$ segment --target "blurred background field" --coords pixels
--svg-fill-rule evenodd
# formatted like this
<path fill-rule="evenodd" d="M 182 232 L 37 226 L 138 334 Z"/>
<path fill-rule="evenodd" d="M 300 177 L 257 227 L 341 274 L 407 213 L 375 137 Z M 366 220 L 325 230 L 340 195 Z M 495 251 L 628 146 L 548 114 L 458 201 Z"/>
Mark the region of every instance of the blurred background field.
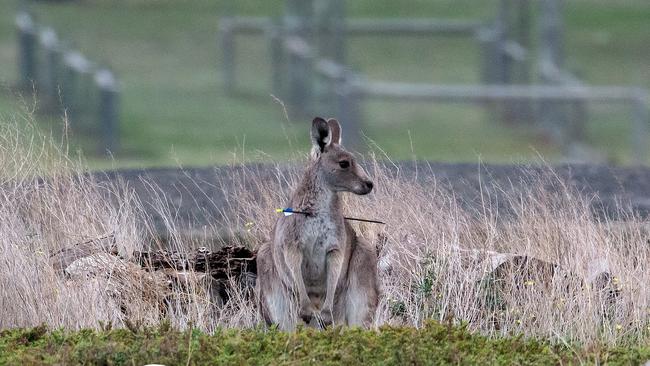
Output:
<path fill-rule="evenodd" d="M 29 1 L 0 0 L 0 115 L 12 116 L 40 103 L 32 94 L 14 89 L 18 75 L 15 15 L 21 5 L 27 5 L 38 23 L 53 27 L 61 37 L 92 60 L 111 67 L 120 82 L 119 148 L 108 157 L 98 152 L 93 135 L 82 128 L 70 128 L 70 141 L 74 150 L 82 151 L 92 168 L 206 165 L 223 164 L 243 157 L 253 160 L 284 159 L 307 149 L 308 116 L 296 118 L 290 109 L 291 120 L 287 121 L 282 107 L 272 96 L 267 40 L 262 36 L 237 36 L 238 83 L 242 89 L 236 96 L 225 93 L 219 64 L 224 58 L 216 44 L 220 17 L 227 15 L 280 17 L 285 10 L 284 3 L 242 0 L 236 2 L 220 1 L 127 0 Z M 524 124 L 509 124 L 493 120 L 481 105 L 410 102 L 371 101 L 363 104 L 362 133 L 394 159 L 420 159 L 444 161 L 482 161 L 504 163 L 535 160 L 541 155 L 552 162 L 566 161 L 566 155 L 560 146 L 536 129 Z M 566 68 L 587 84 L 650 87 L 650 2 L 643 0 L 610 1 L 602 0 L 565 0 Z M 476 42 L 448 37 L 385 37 L 363 36 L 348 40 L 348 64 L 368 78 L 389 81 L 464 84 L 474 84 L 480 81 L 480 50 Z M 438 18 L 488 20 L 494 18 L 499 1 L 437 0 L 405 2 L 358 0 L 347 2 L 347 18 Z M 629 108 L 620 105 L 587 103 L 589 118 L 585 127 L 584 140 L 596 162 L 628 164 L 632 161 L 630 139 L 632 128 Z M 39 124 L 44 131 L 60 134 L 63 129 L 63 110 L 55 117 L 38 114 Z M 645 162 L 650 161 L 646 141 Z"/>

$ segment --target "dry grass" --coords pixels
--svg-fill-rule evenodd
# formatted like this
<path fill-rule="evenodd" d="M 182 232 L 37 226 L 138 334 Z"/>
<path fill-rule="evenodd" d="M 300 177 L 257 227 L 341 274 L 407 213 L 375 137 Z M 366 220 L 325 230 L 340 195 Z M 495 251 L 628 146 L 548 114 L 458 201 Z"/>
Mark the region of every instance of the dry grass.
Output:
<path fill-rule="evenodd" d="M 595 217 L 593 209 L 595 197 L 585 196 L 555 175 L 550 167 L 542 175 L 524 168 L 523 183 L 506 187 L 484 184 L 480 202 L 472 204 L 463 201 L 446 186 L 436 181 L 431 172 L 419 172 L 433 178 L 424 182 L 403 173 L 387 159 L 382 162 L 373 157 L 365 160 L 374 178 L 376 190 L 366 198 L 345 194 L 345 213 L 350 216 L 383 220 L 387 225 L 352 223 L 363 236 L 377 243 L 380 259 L 379 267 L 382 295 L 375 323 L 420 327 L 427 318 L 465 323 L 473 330 L 495 336 L 521 334 L 564 342 L 620 344 L 645 341 L 650 333 L 650 294 L 644 285 L 650 278 L 646 265 L 649 254 L 647 222 L 631 214 L 622 204 L 615 220 Z M 260 173 L 251 168 L 235 179 L 242 183 L 228 211 L 239 213 L 238 221 L 231 223 L 231 230 L 246 231 L 245 241 L 258 245 L 266 240 L 277 217 L 272 209 L 283 204 L 300 176 L 300 169 L 279 166 L 272 181 L 259 179 Z M 496 266 L 512 258 L 515 254 L 538 259 L 524 272 L 495 272 Z M 554 273 L 548 273 L 548 263 L 560 265 Z M 609 280 L 598 277 L 609 272 Z"/>
<path fill-rule="evenodd" d="M 377 190 L 367 197 L 345 196 L 347 215 L 385 220 L 387 225 L 353 224 L 363 236 L 378 243 L 382 295 L 375 323 L 420 326 L 427 318 L 466 323 L 472 330 L 495 336 L 515 334 L 586 343 L 626 344 L 647 341 L 650 327 L 649 293 L 644 284 L 650 282 L 650 272 L 645 267 L 649 256 L 647 223 L 620 209 L 620 222 L 595 218 L 590 209 L 590 197 L 585 197 L 553 175 L 551 169 L 544 175 L 529 175 L 523 189 L 486 186 L 478 209 L 470 209 L 454 193 L 433 179 L 424 183 L 403 176 L 389 161 L 368 160 Z M 152 325 L 166 318 L 181 329 L 191 325 L 210 331 L 218 326 L 251 327 L 261 322 L 252 301 L 241 291 L 233 291 L 231 301 L 221 306 L 197 285 L 169 290 L 160 284 L 161 279 L 129 262 L 131 252 L 144 248 L 152 229 L 141 203 L 123 183 L 101 184 L 83 172 L 83 164 L 68 160 L 65 149 L 21 120 L 0 124 L 0 284 L 0 328 L 42 324 L 71 328 L 96 327 L 109 321 L 118 326 Z M 279 166 L 270 180 L 254 167 L 241 170 L 228 192 L 228 219 L 227 231 L 244 244 L 255 246 L 266 240 L 276 218 L 273 208 L 285 202 L 300 173 L 299 168 Z M 97 252 L 77 274 L 65 276 L 50 262 L 50 255 L 73 244 L 106 236 L 113 237 L 121 259 Z M 550 275 L 542 267 L 532 267 L 525 277 L 503 282 L 493 271 L 496 252 L 526 255 L 560 265 L 561 269 Z M 188 245 L 179 232 L 163 192 L 153 204 L 166 217 L 171 247 L 181 250 Z M 614 276 L 609 287 L 621 291 L 614 303 L 590 284 L 596 268 L 607 269 Z"/>

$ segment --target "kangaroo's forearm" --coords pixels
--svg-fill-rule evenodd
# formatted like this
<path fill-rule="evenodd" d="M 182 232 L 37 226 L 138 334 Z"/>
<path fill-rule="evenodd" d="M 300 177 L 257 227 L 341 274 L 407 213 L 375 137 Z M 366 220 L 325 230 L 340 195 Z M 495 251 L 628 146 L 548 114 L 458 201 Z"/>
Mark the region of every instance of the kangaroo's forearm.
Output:
<path fill-rule="evenodd" d="M 339 250 L 332 250 L 327 255 L 327 275 L 326 294 L 324 302 L 325 307 L 331 309 L 333 308 L 333 305 L 336 291 L 340 278 L 342 272 L 343 262 L 343 253 Z"/>
<path fill-rule="evenodd" d="M 289 250 L 283 252 L 284 261 L 289 273 L 288 274 L 290 278 L 291 286 L 297 293 L 301 304 L 309 302 L 308 294 L 302 273 L 302 264 L 303 256 L 300 251 L 293 250 Z"/>

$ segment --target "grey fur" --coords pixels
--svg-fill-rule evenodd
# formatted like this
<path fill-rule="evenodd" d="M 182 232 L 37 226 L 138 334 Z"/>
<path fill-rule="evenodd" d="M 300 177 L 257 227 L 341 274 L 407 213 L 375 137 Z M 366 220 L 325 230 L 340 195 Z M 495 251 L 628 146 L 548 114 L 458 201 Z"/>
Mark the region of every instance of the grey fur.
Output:
<path fill-rule="evenodd" d="M 334 118 L 327 121 L 317 117 L 312 122 L 311 136 L 313 148 L 310 160 L 300 183 L 291 196 L 288 207 L 311 213 L 308 215 L 292 215 L 279 218 L 271 236 L 271 241 L 264 244 L 258 252 L 257 261 L 258 274 L 257 289 L 262 314 L 268 324 L 277 323 L 281 329 L 290 330 L 302 319 L 306 324 L 319 325 L 341 324 L 359 326 L 369 326 L 372 321 L 378 301 L 377 270 L 377 254 L 373 246 L 357 235 L 349 223 L 344 221 L 339 198 L 339 192 L 351 192 L 361 195 L 369 193 L 373 186 L 363 169 L 357 165 L 353 156 L 340 145 L 341 126 Z"/>

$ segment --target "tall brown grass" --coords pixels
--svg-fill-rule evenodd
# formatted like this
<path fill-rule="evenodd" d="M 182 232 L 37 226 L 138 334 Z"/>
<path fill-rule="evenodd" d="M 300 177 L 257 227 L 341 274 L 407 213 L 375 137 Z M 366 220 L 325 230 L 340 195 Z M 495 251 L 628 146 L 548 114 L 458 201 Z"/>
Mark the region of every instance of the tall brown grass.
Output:
<path fill-rule="evenodd" d="M 467 324 L 470 329 L 494 336 L 520 334 L 562 341 L 621 343 L 643 341 L 650 332 L 648 293 L 645 284 L 650 278 L 646 263 L 649 253 L 647 223 L 621 205 L 612 219 L 597 214 L 597 197 L 587 196 L 555 175 L 550 166 L 542 170 L 522 168 L 521 181 L 506 187 L 484 182 L 478 193 L 479 201 L 473 203 L 465 202 L 447 185 L 435 180 L 435 171 L 418 172 L 431 178 L 418 180 L 412 172 L 405 174 L 388 160 L 380 161 L 374 157 L 366 160 L 374 176 L 376 190 L 367 197 L 345 195 L 345 212 L 350 216 L 384 220 L 386 225 L 358 223 L 353 224 L 362 235 L 378 244 L 382 296 L 375 324 L 419 326 L 428 318 Z M 300 175 L 299 167 L 286 170 L 279 169 L 273 182 L 259 180 L 254 170 L 243 174 L 238 178 L 257 187 L 236 192 L 232 212 L 239 212 L 239 219 L 231 228 L 243 228 L 246 222 L 255 223 L 249 237 L 258 245 L 266 239 L 276 218 L 272 208 L 281 206 Z M 494 267 L 515 255 L 529 256 L 543 263 L 559 265 L 558 270 L 549 278 L 546 267 L 532 265 L 517 285 L 515 278 L 495 278 Z M 593 280 L 595 276 L 605 273 L 611 276 L 604 284 Z M 499 286 L 499 281 L 512 284 L 504 288 Z"/>
<path fill-rule="evenodd" d="M 374 177 L 376 190 L 366 198 L 344 194 L 346 215 L 385 220 L 387 225 L 353 223 L 360 233 L 377 244 L 382 295 L 374 324 L 421 326 L 426 318 L 465 324 L 472 330 L 494 336 L 521 334 L 564 342 L 623 344 L 647 341 L 650 330 L 649 294 L 645 284 L 650 281 L 647 223 L 622 207 L 615 220 L 593 215 L 592 200 L 553 174 L 551 167 L 543 175 L 530 171 L 525 183 L 506 187 L 484 183 L 478 201 L 470 205 L 444 184 L 435 180 L 435 172 L 418 172 L 431 178 L 424 180 L 405 174 L 387 159 L 368 158 L 365 162 Z M 102 183 L 85 173 L 83 164 L 69 160 L 64 147 L 22 121 L 5 121 L 0 127 L 0 306 L 3 310 L 0 328 L 45 324 L 70 328 L 96 327 L 108 321 L 117 326 L 152 325 L 166 318 L 178 327 L 195 326 L 211 332 L 216 326 L 249 327 L 261 323 L 253 301 L 235 284 L 230 301 L 222 305 L 197 285 L 171 289 L 160 285 L 161 278 L 132 264 L 131 252 L 145 248 L 154 230 L 143 204 L 128 186 L 120 182 Z M 283 205 L 300 176 L 301 167 L 293 164 L 277 164 L 271 174 L 255 165 L 238 169 L 224 186 L 228 204 L 223 210 L 226 227 L 218 230 L 233 243 L 256 247 L 266 240 L 277 217 L 273 209 Z M 62 274 L 50 261 L 50 256 L 72 244 L 108 236 L 113 237 L 120 258 L 99 252 L 81 265 L 81 275 Z M 561 267 L 550 277 L 535 265 L 519 285 L 499 287 L 493 272 L 495 260 L 508 257 L 498 253 L 526 255 Z M 194 239 L 182 236 L 163 191 L 151 203 L 164 218 L 172 248 L 184 252 Z M 604 297 L 590 282 L 595 269 L 607 270 L 612 276 L 608 284 L 619 292 L 617 298 Z"/>

